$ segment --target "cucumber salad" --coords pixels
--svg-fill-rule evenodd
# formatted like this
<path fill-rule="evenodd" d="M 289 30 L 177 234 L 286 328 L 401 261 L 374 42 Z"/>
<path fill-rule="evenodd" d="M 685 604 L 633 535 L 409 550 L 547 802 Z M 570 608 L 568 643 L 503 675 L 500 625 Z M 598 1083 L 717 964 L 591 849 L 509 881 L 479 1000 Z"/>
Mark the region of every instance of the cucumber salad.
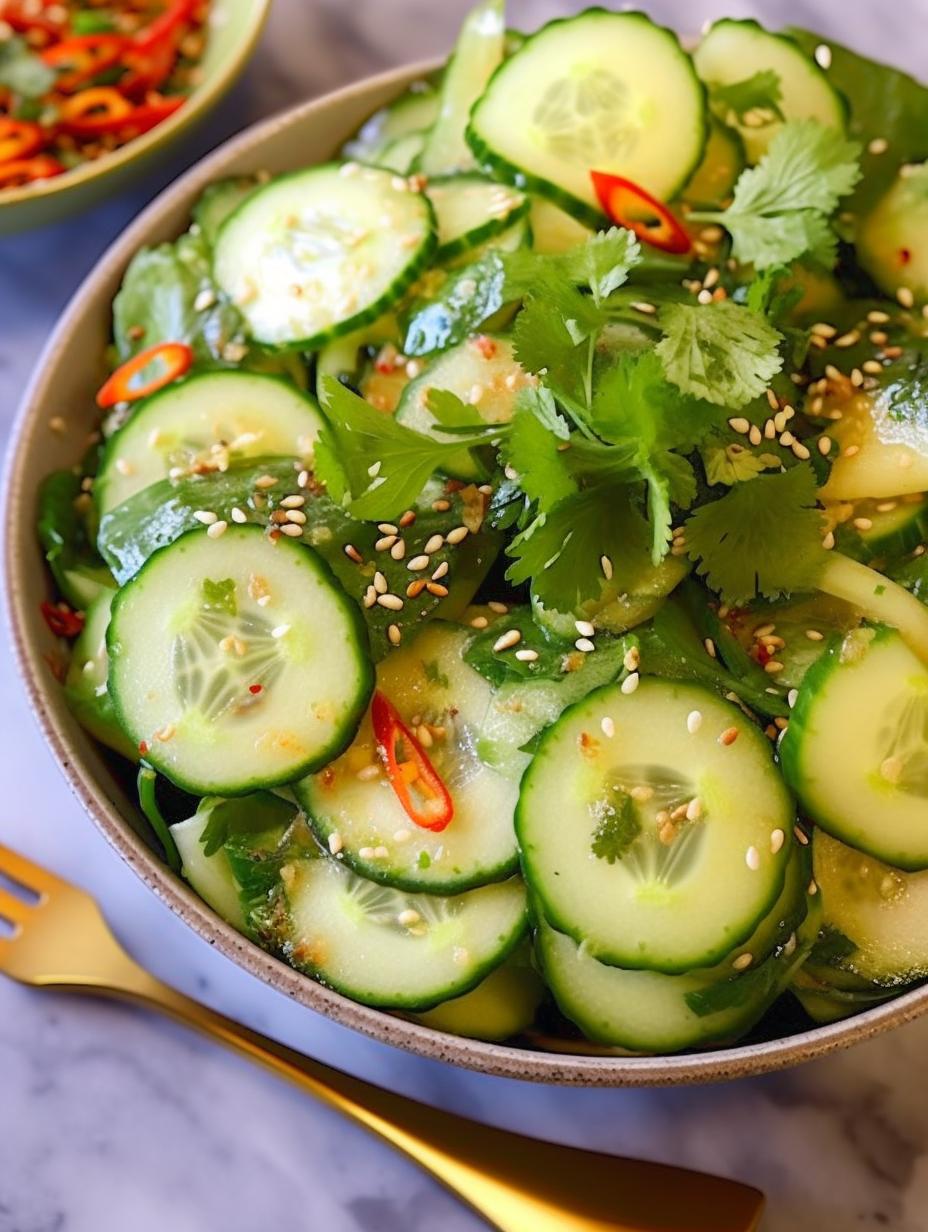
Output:
<path fill-rule="evenodd" d="M 501 0 L 485 0 L 469 15 L 447 66 L 374 114 L 328 163 L 212 184 L 176 241 L 137 252 L 116 295 L 99 433 L 74 469 L 49 475 L 40 494 L 39 534 L 58 592 L 42 611 L 61 643 L 60 678 L 77 720 L 113 753 L 113 773 L 138 779 L 139 818 L 168 863 L 227 921 L 283 961 L 350 998 L 454 1033 L 542 1048 L 659 1054 L 793 1031 L 871 1007 L 928 977 L 928 170 L 928 91 L 909 77 L 802 30 L 772 33 L 751 21 L 718 20 L 692 50 L 641 13 L 594 8 L 523 35 L 507 28 Z"/>

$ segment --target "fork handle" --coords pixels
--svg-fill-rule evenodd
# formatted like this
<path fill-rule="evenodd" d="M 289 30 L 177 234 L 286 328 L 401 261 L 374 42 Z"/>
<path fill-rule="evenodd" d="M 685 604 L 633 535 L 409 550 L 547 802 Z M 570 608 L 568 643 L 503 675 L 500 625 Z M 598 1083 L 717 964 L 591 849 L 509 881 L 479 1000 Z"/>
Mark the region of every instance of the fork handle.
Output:
<path fill-rule="evenodd" d="M 539 1141 L 465 1119 L 393 1093 L 314 1060 L 249 1029 L 172 989 L 132 963 L 119 985 L 93 989 L 156 1008 L 292 1082 L 401 1151 L 502 1232 L 704 1232 L 754 1232 L 765 1201 L 759 1191 L 739 1183 L 671 1166 L 620 1158 Z"/>

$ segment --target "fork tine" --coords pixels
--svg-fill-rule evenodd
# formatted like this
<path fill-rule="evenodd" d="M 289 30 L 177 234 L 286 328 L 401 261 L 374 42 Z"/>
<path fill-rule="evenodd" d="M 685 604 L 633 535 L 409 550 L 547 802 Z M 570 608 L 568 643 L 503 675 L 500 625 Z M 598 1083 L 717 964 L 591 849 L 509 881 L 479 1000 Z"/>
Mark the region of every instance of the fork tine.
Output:
<path fill-rule="evenodd" d="M 35 905 L 30 905 L 15 895 L 0 888 L 0 917 L 14 924 L 27 924 L 29 913 L 33 910 Z"/>
<path fill-rule="evenodd" d="M 37 894 L 50 893 L 56 889 L 64 888 L 68 884 L 48 871 L 33 863 L 4 845 L 0 843 L 0 872 Z"/>

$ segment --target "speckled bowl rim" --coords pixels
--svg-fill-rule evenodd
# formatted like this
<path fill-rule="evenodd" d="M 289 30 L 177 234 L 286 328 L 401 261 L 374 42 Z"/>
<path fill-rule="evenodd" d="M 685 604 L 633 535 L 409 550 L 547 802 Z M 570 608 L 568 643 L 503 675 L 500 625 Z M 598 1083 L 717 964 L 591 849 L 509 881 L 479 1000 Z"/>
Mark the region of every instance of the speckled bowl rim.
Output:
<path fill-rule="evenodd" d="M 718 1081 L 762 1074 L 816 1058 L 914 1019 L 928 1009 L 928 986 L 851 1018 L 771 1041 L 676 1056 L 606 1057 L 543 1052 L 466 1039 L 439 1032 L 356 1003 L 306 977 L 260 949 L 220 919 L 156 857 L 111 802 L 102 776 L 90 765 L 81 745 L 84 739 L 57 690 L 53 690 L 34 635 L 36 620 L 27 600 L 28 580 L 41 566 L 34 535 L 33 520 L 37 435 L 46 432 L 55 402 L 55 354 L 80 325 L 99 285 L 117 276 L 157 224 L 161 210 L 190 197 L 221 175 L 234 157 L 253 154 L 259 167 L 262 142 L 297 125 L 331 122 L 347 104 L 357 106 L 366 96 L 394 92 L 437 67 L 431 61 L 387 72 L 287 110 L 244 131 L 197 164 L 152 202 L 111 246 L 71 300 L 50 337 L 20 407 L 10 439 L 4 475 L 4 556 L 5 602 L 15 659 L 36 719 L 70 787 L 104 836 L 146 885 L 204 940 L 264 983 L 313 1010 L 384 1043 L 427 1057 L 501 1077 L 569 1085 L 610 1086 L 649 1086 Z"/>
<path fill-rule="evenodd" d="M 244 68 L 259 39 L 270 10 L 271 0 L 251 0 L 254 9 L 238 34 L 234 50 L 227 60 L 192 90 L 184 106 L 152 129 L 97 160 L 83 163 L 61 175 L 11 189 L 0 190 L 0 214 L 6 208 L 63 196 L 75 189 L 101 179 L 163 147 L 199 121 L 230 87 Z"/>

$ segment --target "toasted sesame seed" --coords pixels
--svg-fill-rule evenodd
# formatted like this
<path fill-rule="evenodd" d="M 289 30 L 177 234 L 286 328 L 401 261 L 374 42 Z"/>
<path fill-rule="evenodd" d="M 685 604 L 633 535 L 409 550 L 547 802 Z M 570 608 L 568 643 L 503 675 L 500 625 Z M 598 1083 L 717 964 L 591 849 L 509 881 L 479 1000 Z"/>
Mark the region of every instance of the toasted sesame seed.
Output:
<path fill-rule="evenodd" d="M 362 601 L 365 608 L 369 608 L 375 605 L 377 597 L 377 593 L 375 589 L 372 585 L 369 585 L 366 590 Z"/>
<path fill-rule="evenodd" d="M 402 528 L 406 528 L 415 523 L 417 516 L 415 510 L 406 510 L 399 520 L 399 526 Z"/>
<path fill-rule="evenodd" d="M 393 560 L 400 561 L 405 557 L 406 547 L 404 539 L 399 539 L 390 547 L 390 555 Z"/>
<path fill-rule="evenodd" d="M 632 672 L 637 670 L 640 664 L 640 651 L 638 646 L 631 646 L 626 652 L 623 658 L 623 665 L 626 671 Z"/>
<path fill-rule="evenodd" d="M 826 43 L 821 43 L 815 48 L 814 55 L 815 62 L 824 70 L 828 70 L 831 66 L 832 60 L 832 54 L 831 49 Z"/>
<path fill-rule="evenodd" d="M 460 526 L 447 533 L 446 540 L 450 545 L 457 545 L 463 541 L 469 533 L 468 527 Z"/>
<path fill-rule="evenodd" d="M 401 597 L 389 592 L 383 594 L 379 594 L 376 601 L 378 605 L 389 610 L 396 611 L 402 610 L 404 606 L 404 602 Z"/>
<path fill-rule="evenodd" d="M 822 545 L 825 550 L 832 550 L 835 546 L 836 539 L 833 531 L 829 530 L 824 536 L 822 540 Z"/>
<path fill-rule="evenodd" d="M 386 578 L 380 570 L 375 572 L 373 579 L 373 587 L 378 595 L 386 594 L 389 588 Z"/>
<path fill-rule="evenodd" d="M 882 346 L 888 343 L 888 334 L 881 330 L 874 330 L 869 334 L 870 341 L 877 346 Z"/>
<path fill-rule="evenodd" d="M 446 576 L 449 571 L 449 565 L 447 561 L 444 561 L 440 563 L 431 576 L 432 581 L 439 581 Z"/>
<path fill-rule="evenodd" d="M 828 456 L 833 446 L 833 439 L 827 436 L 822 436 L 818 439 L 817 446 L 819 451 L 822 456 Z"/>
<path fill-rule="evenodd" d="M 703 808 L 701 800 L 696 796 L 687 803 L 685 810 L 685 819 L 692 822 L 698 820 L 702 815 Z"/>
<path fill-rule="evenodd" d="M 338 832 L 334 831 L 328 835 L 327 843 L 329 851 L 332 856 L 337 856 L 343 849 L 344 845 L 342 837 Z"/>
<path fill-rule="evenodd" d="M 645 301 L 634 301 L 629 305 L 632 309 L 645 315 L 655 315 L 657 311 L 655 304 Z"/>
<path fill-rule="evenodd" d="M 733 417 L 728 420 L 729 427 L 734 431 L 742 435 L 749 433 L 751 425 L 749 420 L 743 417 Z"/>
<path fill-rule="evenodd" d="M 397 535 L 393 534 L 389 534 L 376 540 L 374 546 L 376 551 L 388 551 L 397 541 Z"/>
<path fill-rule="evenodd" d="M 899 287 L 896 293 L 896 297 L 901 306 L 907 309 L 911 309 L 914 305 L 915 299 L 913 291 L 908 287 Z"/>
<path fill-rule="evenodd" d="M 488 619 L 483 616 L 477 616 L 470 621 L 471 627 L 482 630 L 488 627 L 489 623 Z"/>
<path fill-rule="evenodd" d="M 811 326 L 811 333 L 815 336 L 824 338 L 828 340 L 832 339 L 837 335 L 838 331 L 834 325 L 824 322 L 817 322 Z"/>
<path fill-rule="evenodd" d="M 442 598 L 447 597 L 449 591 L 447 587 L 441 584 L 430 580 L 426 584 L 427 591 L 434 596 Z"/>
<path fill-rule="evenodd" d="M 749 846 L 745 854 L 745 860 L 747 867 L 753 871 L 757 871 L 760 866 L 760 855 L 756 847 L 752 845 L 753 846 Z"/>
<path fill-rule="evenodd" d="M 770 837 L 770 848 L 772 854 L 777 854 L 783 847 L 785 840 L 785 834 L 783 830 L 778 828 L 773 830 Z"/>
<path fill-rule="evenodd" d="M 845 457 L 852 457 L 857 455 L 860 451 L 860 447 L 857 445 L 851 445 L 844 448 L 842 456 Z"/>
<path fill-rule="evenodd" d="M 793 833 L 800 845 L 807 846 L 809 845 L 809 838 L 800 825 L 795 825 Z"/>
<path fill-rule="evenodd" d="M 583 654 L 592 653 L 595 649 L 595 645 L 589 638 L 579 637 L 574 643 L 575 648 Z"/>
<path fill-rule="evenodd" d="M 515 658 L 520 661 L 527 662 L 532 662 L 537 661 L 539 655 L 536 650 L 529 648 L 523 648 L 515 651 Z"/>
<path fill-rule="evenodd" d="M 602 555 L 600 559 L 600 564 L 603 575 L 607 581 L 612 579 L 613 573 L 613 567 L 611 559 L 606 555 Z"/>
<path fill-rule="evenodd" d="M 811 457 L 810 450 L 801 442 L 795 440 L 791 447 L 794 456 L 801 460 L 807 460 Z"/>
<path fill-rule="evenodd" d="M 874 155 L 880 155 L 886 152 L 889 143 L 885 137 L 876 137 L 869 142 L 867 147 L 869 152 Z"/>
<path fill-rule="evenodd" d="M 378 764 L 372 763 L 357 770 L 356 778 L 361 781 L 372 781 L 380 776 L 381 772 Z"/>
<path fill-rule="evenodd" d="M 416 599 L 425 590 L 426 584 L 426 580 L 421 578 L 411 581 L 406 589 L 406 597 L 410 599 Z"/>
<path fill-rule="evenodd" d="M 511 648 L 516 645 L 521 641 L 522 635 L 518 629 L 510 629 L 505 632 L 494 642 L 493 651 L 498 653 Z"/>
<path fill-rule="evenodd" d="M 363 558 L 361 554 L 354 545 L 349 543 L 344 546 L 343 550 L 345 555 L 355 563 L 359 564 L 363 563 Z"/>
<path fill-rule="evenodd" d="M 224 534 L 228 527 L 228 523 L 224 520 L 218 520 L 207 526 L 207 535 L 211 538 L 217 538 Z"/>
<path fill-rule="evenodd" d="M 576 631 L 582 636 L 590 638 L 594 637 L 596 632 L 595 626 L 589 621 L 585 620 L 576 620 L 575 625 Z"/>
<path fill-rule="evenodd" d="M 709 656 L 714 659 L 717 658 L 717 652 L 715 644 L 712 638 L 706 637 L 703 642 L 704 648 Z"/>
<path fill-rule="evenodd" d="M 733 968 L 739 971 L 746 970 L 753 962 L 753 955 L 748 952 L 744 952 L 734 959 L 732 963 Z"/>
<path fill-rule="evenodd" d="M 307 515 L 302 510 L 296 509 L 289 509 L 286 513 L 287 521 L 292 524 L 302 526 L 306 524 L 307 520 Z"/>
<path fill-rule="evenodd" d="M 260 490 L 266 490 L 271 488 L 278 483 L 278 479 L 266 473 L 257 478 L 254 482 L 254 487 Z"/>
<path fill-rule="evenodd" d="M 293 522 L 289 522 L 282 525 L 277 528 L 281 533 L 289 537 L 294 538 L 299 537 L 303 534 L 303 530 L 302 526 Z"/>
<path fill-rule="evenodd" d="M 388 628 L 387 633 L 388 639 L 393 646 L 397 646 L 400 644 L 402 636 L 400 628 L 395 624 L 391 624 Z"/>
<path fill-rule="evenodd" d="M 445 512 L 449 510 L 451 506 L 449 501 L 445 499 L 437 499 L 432 504 L 432 509 L 437 512 Z"/>
<path fill-rule="evenodd" d="M 612 739 L 615 735 L 616 729 L 614 721 L 610 716 L 604 716 L 601 721 L 600 726 L 603 733 L 606 737 Z"/>
<path fill-rule="evenodd" d="M 407 570 L 415 572 L 419 572 L 429 568 L 430 562 L 429 556 L 423 554 L 411 558 L 407 564 Z"/>
<path fill-rule="evenodd" d="M 720 744 L 727 747 L 733 744 L 738 739 L 738 728 L 731 726 L 723 731 L 718 738 Z"/>
<path fill-rule="evenodd" d="M 495 613 L 500 615 L 504 615 L 508 613 L 509 609 L 508 605 L 499 601 L 490 600 L 487 605 L 490 610 Z"/>
<path fill-rule="evenodd" d="M 441 550 L 444 543 L 444 539 L 442 535 L 438 534 L 433 534 L 427 541 L 423 548 L 423 552 L 429 556 Z"/>
<path fill-rule="evenodd" d="M 703 716 L 701 711 L 697 710 L 693 710 L 688 714 L 686 722 L 687 730 L 689 734 L 696 734 L 701 728 L 703 721 Z"/>
<path fill-rule="evenodd" d="M 763 438 L 761 429 L 756 425 L 751 425 L 749 432 L 749 440 L 752 445 L 757 446 L 761 444 Z"/>
<path fill-rule="evenodd" d="M 783 663 L 775 659 L 770 659 L 764 666 L 764 671 L 769 674 L 777 674 L 783 670 Z"/>
<path fill-rule="evenodd" d="M 637 672 L 631 672 L 624 680 L 620 686 L 622 694 L 629 695 L 635 692 L 639 685 L 640 681 L 640 674 Z"/>
<path fill-rule="evenodd" d="M 818 888 L 817 884 L 814 879 L 809 882 L 807 889 L 808 896 L 814 896 L 818 892 Z"/>
<path fill-rule="evenodd" d="M 855 517 L 852 524 L 857 530 L 866 531 L 873 529 L 873 521 L 871 518 L 860 516 L 862 517 Z"/>
<path fill-rule="evenodd" d="M 202 524 L 208 526 L 213 524 L 218 521 L 218 516 L 215 512 L 207 510 L 196 510 L 193 515 L 196 520 Z"/>
<path fill-rule="evenodd" d="M 858 344 L 861 336 L 859 330 L 853 329 L 835 339 L 834 344 L 835 348 L 846 349 Z"/>
<path fill-rule="evenodd" d="M 378 523 L 378 530 L 384 535 L 396 535 L 398 532 L 398 528 L 394 524 L 386 522 Z"/>

